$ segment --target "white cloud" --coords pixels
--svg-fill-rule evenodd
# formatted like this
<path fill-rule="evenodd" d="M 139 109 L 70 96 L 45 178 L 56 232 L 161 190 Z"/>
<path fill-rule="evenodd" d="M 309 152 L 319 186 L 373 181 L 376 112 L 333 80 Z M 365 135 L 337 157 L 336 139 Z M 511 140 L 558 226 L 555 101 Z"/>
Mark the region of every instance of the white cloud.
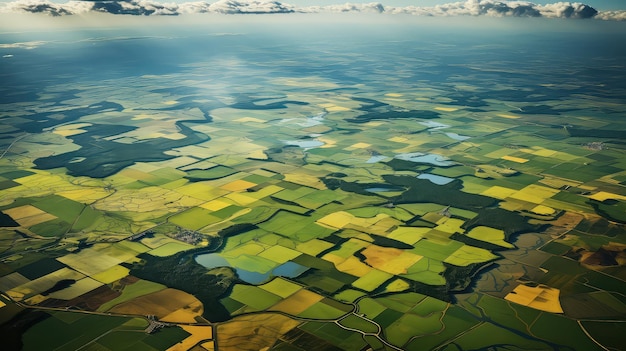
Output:
<path fill-rule="evenodd" d="M 21 12 L 42 13 L 53 16 L 69 15 L 90 12 L 101 12 L 115 14 L 140 15 L 172 15 L 206 13 L 233 14 L 255 14 L 305 12 L 309 13 L 328 12 L 334 13 L 357 12 L 395 14 L 405 14 L 421 16 L 480 16 L 503 17 L 537 17 L 560 18 L 596 18 L 604 20 L 626 20 L 626 11 L 607 11 L 599 13 L 590 6 L 576 2 L 559 2 L 543 5 L 525 1 L 469 0 L 428 7 L 407 6 L 403 7 L 384 6 L 380 3 L 355 4 L 349 3 L 325 6 L 296 7 L 276 1 L 219 0 L 213 3 L 202 1 L 178 3 L 163 3 L 153 0 L 81 1 L 69 1 L 65 3 L 54 3 L 48 0 L 19 0 L 0 5 L 0 12 L 9 13 Z"/>

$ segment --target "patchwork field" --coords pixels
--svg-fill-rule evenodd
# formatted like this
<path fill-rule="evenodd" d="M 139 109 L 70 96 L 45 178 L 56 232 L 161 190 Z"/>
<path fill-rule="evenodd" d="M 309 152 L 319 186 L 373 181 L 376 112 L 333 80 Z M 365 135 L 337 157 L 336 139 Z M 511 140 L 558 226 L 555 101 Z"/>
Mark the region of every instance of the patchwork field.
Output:
<path fill-rule="evenodd" d="M 495 30 L 461 33 L 448 25 L 434 30 L 425 23 L 386 23 L 382 32 L 357 24 L 327 33 L 335 25 L 290 24 L 304 31 L 286 30 L 280 19 L 259 28 L 254 15 L 241 25 L 206 23 L 191 31 L 149 24 L 150 37 L 120 28 L 104 31 L 0 32 L 2 68 L 0 76 L 0 186 L 0 331 L 7 349 L 42 350 L 465 350 L 619 350 L 626 325 L 626 270 L 626 182 L 623 53 L 614 45 L 624 39 L 611 31 L 593 32 L 585 21 L 565 36 L 527 26 L 517 32 L 493 18 Z"/>

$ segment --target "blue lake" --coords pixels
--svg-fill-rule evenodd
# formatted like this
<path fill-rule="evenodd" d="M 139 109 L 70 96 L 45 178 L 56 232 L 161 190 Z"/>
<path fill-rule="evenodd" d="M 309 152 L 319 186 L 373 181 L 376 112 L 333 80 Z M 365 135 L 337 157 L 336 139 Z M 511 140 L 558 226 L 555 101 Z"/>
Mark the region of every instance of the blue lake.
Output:
<path fill-rule="evenodd" d="M 195 261 L 208 269 L 219 267 L 230 267 L 234 268 L 239 278 L 247 283 L 256 285 L 264 283 L 268 281 L 274 276 L 278 276 L 290 278 L 294 278 L 300 275 L 310 268 L 293 262 L 287 262 L 274 268 L 271 272 L 262 273 L 250 271 L 238 268 L 232 267 L 227 260 L 217 253 L 206 254 L 195 256 Z"/>
<path fill-rule="evenodd" d="M 437 175 L 427 173 L 423 173 L 417 176 L 418 179 L 426 179 L 437 185 L 444 185 L 449 183 L 453 181 L 455 179 L 451 178 Z"/>
<path fill-rule="evenodd" d="M 405 153 L 396 155 L 395 158 L 408 161 L 419 163 L 424 163 L 431 164 L 437 166 L 450 166 L 454 165 L 454 162 L 450 160 L 446 157 L 441 155 L 433 154 L 426 154 L 418 152 L 412 153 Z"/>

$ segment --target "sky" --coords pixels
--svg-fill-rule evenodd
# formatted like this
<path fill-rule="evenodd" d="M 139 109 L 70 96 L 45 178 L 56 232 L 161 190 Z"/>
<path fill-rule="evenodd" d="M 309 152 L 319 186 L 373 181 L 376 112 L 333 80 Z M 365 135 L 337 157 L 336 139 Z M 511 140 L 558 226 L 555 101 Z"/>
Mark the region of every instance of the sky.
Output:
<path fill-rule="evenodd" d="M 525 1 L 490 0 L 382 0 L 378 1 L 364 0 L 220 0 L 103 0 L 79 1 L 57 0 L 0 0 L 0 14 L 8 15 L 34 13 L 57 17 L 98 13 L 105 13 L 117 15 L 162 16 L 197 14 L 237 14 L 302 13 L 373 13 L 393 15 L 412 15 L 424 17 L 514 17 L 527 18 L 536 17 L 570 19 L 590 19 L 626 22 L 626 0 L 591 0 L 573 1 L 545 0 Z"/>
<path fill-rule="evenodd" d="M 378 2 L 384 5 L 393 6 L 411 6 L 428 7 L 465 0 L 285 0 L 279 2 L 300 6 L 327 5 L 331 5 L 348 3 L 365 3 Z M 573 0 L 573 2 L 580 2 L 591 6 L 598 10 L 626 10 L 626 0 Z M 531 2 L 538 4 L 544 4 L 557 2 L 562 0 L 532 0 Z M 156 0 L 160 2 L 167 3 L 171 2 L 178 3 L 199 0 Z M 66 0 L 51 0 L 52 2 L 61 3 L 68 1 Z M 0 0 L 0 2 L 11 2 L 16 0 Z M 208 2 L 215 2 L 212 0 L 204 0 Z"/>
<path fill-rule="evenodd" d="M 433 6 L 465 0 L 348 0 L 343 1 L 341 0 L 286 0 L 281 2 L 300 6 L 323 5 L 340 4 L 348 2 L 353 3 L 365 3 L 378 2 L 384 5 L 393 6 Z M 575 0 L 572 2 L 580 2 L 591 6 L 599 10 L 611 10 L 626 9 L 626 0 Z M 532 0 L 528 2 L 532 2 L 538 4 L 543 4 L 552 3 L 566 0 Z M 177 0 L 176 2 L 181 2 L 181 0 Z"/>

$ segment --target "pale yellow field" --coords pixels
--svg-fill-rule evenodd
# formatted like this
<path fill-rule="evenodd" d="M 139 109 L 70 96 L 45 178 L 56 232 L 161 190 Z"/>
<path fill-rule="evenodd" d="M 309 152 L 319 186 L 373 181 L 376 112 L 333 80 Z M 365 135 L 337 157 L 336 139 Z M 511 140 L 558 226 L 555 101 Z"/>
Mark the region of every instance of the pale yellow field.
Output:
<path fill-rule="evenodd" d="M 512 302 L 540 310 L 553 313 L 563 313 L 563 312 L 559 299 L 560 290 L 558 289 L 540 285 L 536 287 L 531 287 L 521 284 L 520 284 L 510 293 L 505 296 L 505 299 Z"/>

